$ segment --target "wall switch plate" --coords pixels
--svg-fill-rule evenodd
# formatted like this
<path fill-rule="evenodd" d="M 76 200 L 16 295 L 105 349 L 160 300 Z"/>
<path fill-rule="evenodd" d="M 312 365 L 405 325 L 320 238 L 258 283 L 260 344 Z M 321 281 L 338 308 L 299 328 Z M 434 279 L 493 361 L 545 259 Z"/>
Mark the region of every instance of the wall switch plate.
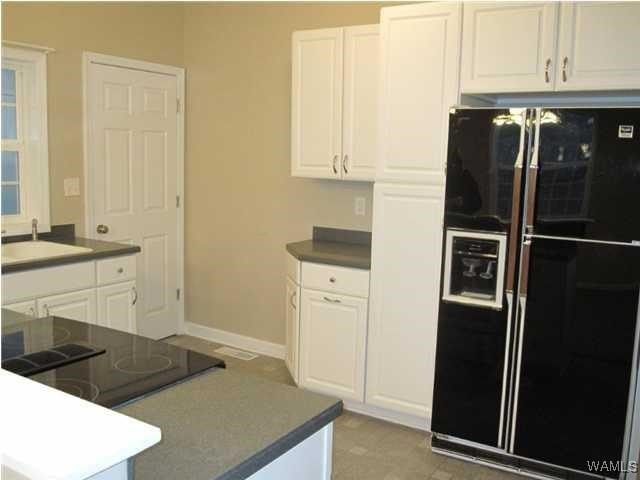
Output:
<path fill-rule="evenodd" d="M 80 182 L 78 177 L 74 177 L 70 178 L 64 178 L 64 193 L 65 197 L 80 196 Z"/>
<path fill-rule="evenodd" d="M 366 199 L 363 197 L 355 197 L 354 206 L 354 211 L 355 215 L 362 216 L 366 215 Z"/>

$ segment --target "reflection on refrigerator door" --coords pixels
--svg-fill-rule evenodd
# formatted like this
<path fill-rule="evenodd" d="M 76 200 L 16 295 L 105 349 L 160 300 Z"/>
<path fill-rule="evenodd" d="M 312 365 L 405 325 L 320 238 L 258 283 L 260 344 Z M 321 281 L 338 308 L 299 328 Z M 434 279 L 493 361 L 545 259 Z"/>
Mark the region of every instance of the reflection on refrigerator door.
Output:
<path fill-rule="evenodd" d="M 536 238 L 532 240 L 525 313 L 523 319 L 521 360 L 515 421 L 514 454 L 581 471 L 588 471 L 590 461 L 606 459 L 616 461 L 623 459 L 625 433 L 629 435 L 631 424 L 628 414 L 631 387 L 635 389 L 633 360 L 638 355 L 634 342 L 637 332 L 640 284 L 640 248 L 634 247 Z"/>

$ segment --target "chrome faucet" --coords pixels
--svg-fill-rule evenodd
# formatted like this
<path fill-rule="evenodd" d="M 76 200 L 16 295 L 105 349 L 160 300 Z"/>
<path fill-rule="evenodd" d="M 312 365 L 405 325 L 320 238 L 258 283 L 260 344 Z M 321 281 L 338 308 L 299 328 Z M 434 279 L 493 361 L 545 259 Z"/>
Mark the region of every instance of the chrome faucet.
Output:
<path fill-rule="evenodd" d="M 31 224 L 32 222 L 32 241 L 37 241 L 38 239 L 38 229 L 37 231 L 38 220 L 35 218 L 33 218 Z"/>

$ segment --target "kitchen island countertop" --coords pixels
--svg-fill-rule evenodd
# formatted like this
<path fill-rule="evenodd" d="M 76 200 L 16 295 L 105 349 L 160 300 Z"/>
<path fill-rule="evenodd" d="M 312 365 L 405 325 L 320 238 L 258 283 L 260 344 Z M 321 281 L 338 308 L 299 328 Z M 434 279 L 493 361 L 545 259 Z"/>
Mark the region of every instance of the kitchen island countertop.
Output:
<path fill-rule="evenodd" d="M 135 458 L 135 479 L 174 480 L 180 478 L 195 480 L 226 480 L 245 479 L 329 424 L 342 413 L 342 404 L 339 400 L 262 379 L 246 373 L 229 370 L 219 370 L 206 373 L 117 409 L 121 413 L 159 427 L 164 435 L 160 443 Z"/>

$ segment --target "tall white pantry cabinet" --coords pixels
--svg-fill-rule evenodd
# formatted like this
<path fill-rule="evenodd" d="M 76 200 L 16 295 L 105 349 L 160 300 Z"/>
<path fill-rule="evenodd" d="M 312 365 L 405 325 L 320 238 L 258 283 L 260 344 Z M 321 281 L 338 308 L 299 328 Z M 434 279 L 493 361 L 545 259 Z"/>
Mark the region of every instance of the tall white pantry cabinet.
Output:
<path fill-rule="evenodd" d="M 371 287 L 369 325 L 366 403 L 419 418 L 428 428 L 431 414 L 436 341 L 444 199 L 444 187 L 449 108 L 458 103 L 458 72 L 461 30 L 461 3 L 430 3 L 385 8 L 381 10 L 380 106 L 379 150 L 374 193 Z"/>

